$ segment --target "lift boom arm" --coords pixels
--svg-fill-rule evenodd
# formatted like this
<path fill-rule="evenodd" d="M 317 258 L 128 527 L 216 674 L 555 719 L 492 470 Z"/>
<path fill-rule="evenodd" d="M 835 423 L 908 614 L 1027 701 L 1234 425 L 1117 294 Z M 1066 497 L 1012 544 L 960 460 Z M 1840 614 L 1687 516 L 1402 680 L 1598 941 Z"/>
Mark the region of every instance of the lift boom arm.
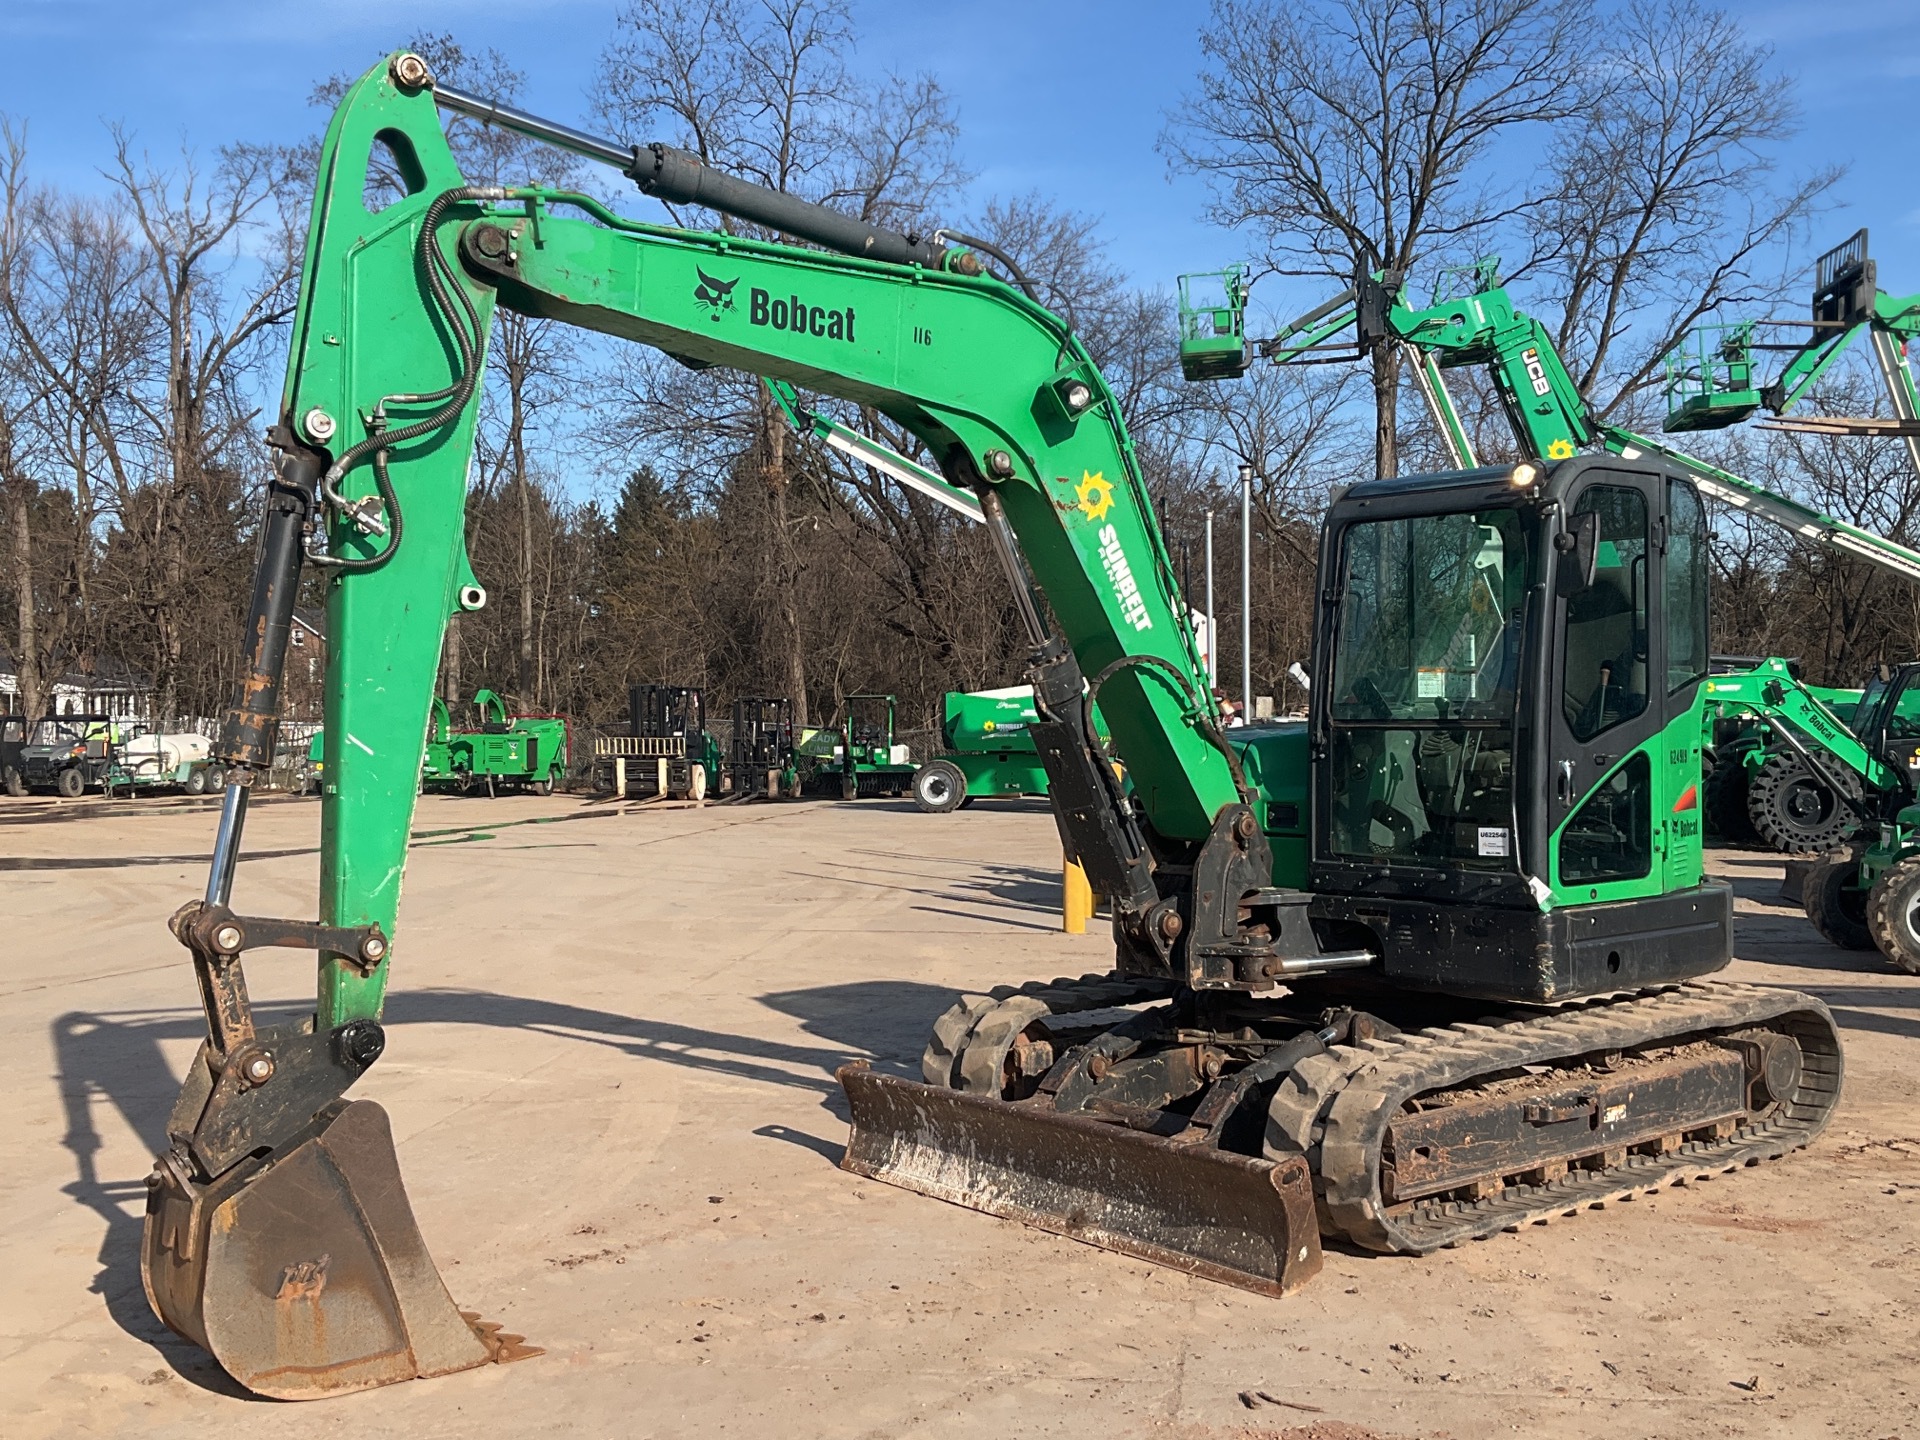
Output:
<path fill-rule="evenodd" d="M 1397 277 L 1366 277 L 1343 297 L 1342 308 L 1310 333 L 1308 343 L 1318 344 L 1346 325 L 1355 324 L 1361 346 L 1383 343 L 1403 345 L 1416 382 L 1457 465 L 1470 469 L 1477 463 L 1464 425 L 1443 381 L 1445 370 L 1480 365 L 1491 375 L 1521 450 L 1530 458 L 1554 462 L 1597 442 L 1627 459 L 1651 452 L 1684 468 L 1705 495 L 1777 525 L 1817 545 L 1859 558 L 1911 581 L 1920 581 L 1920 552 L 1781 495 L 1660 441 L 1594 418 L 1542 324 L 1517 308 L 1505 288 L 1493 283 L 1490 265 L 1477 266 L 1478 282 L 1470 291 L 1417 309 L 1404 304 Z M 1285 336 L 1261 348 L 1279 364 L 1302 356 L 1303 345 L 1287 345 Z M 1370 312 L 1384 318 L 1375 329 L 1367 323 Z M 1371 286 L 1377 297 L 1369 308 L 1365 291 Z"/>

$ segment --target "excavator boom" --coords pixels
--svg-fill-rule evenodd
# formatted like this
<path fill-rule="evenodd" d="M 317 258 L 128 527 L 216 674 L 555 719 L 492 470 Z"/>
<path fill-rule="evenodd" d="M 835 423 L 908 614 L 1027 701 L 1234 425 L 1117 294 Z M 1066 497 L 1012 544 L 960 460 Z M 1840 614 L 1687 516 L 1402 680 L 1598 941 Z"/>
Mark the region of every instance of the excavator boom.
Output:
<path fill-rule="evenodd" d="M 1358 485 L 1332 506 L 1323 532 L 1310 723 L 1224 734 L 1117 399 L 1069 325 L 945 240 L 900 234 L 718 174 L 673 146 L 622 146 L 436 86 L 424 62 L 400 53 L 347 90 L 323 142 L 249 625 L 245 676 L 217 751 L 230 776 L 206 892 L 172 920 L 192 956 L 207 1022 L 151 1182 L 142 1269 L 155 1310 L 259 1393 L 302 1399 L 517 1357 L 519 1341 L 453 1307 L 407 1205 L 385 1114 L 344 1093 L 379 1058 L 406 846 L 446 619 L 487 599 L 464 554 L 462 512 L 491 319 L 496 306 L 651 346 L 691 367 L 727 366 L 788 386 L 873 408 L 918 438 L 940 474 L 895 467 L 927 494 L 975 501 L 1027 631 L 1039 753 L 1062 842 L 1112 908 L 1116 972 L 963 997 L 934 1024 L 919 1083 L 855 1066 L 842 1074 L 854 1121 L 844 1165 L 887 1181 L 1273 1295 L 1313 1275 L 1323 1228 L 1371 1249 L 1424 1251 L 1697 1171 L 1778 1156 L 1819 1132 L 1839 1091 L 1838 1041 L 1818 1000 L 1703 982 L 1728 956 L 1730 892 L 1703 875 L 1695 814 L 1706 611 L 1702 513 L 1690 479 L 1663 460 L 1508 467 Z M 232 894 L 251 784 L 270 764 L 292 602 L 309 565 L 323 577 L 329 626 L 319 912 L 313 922 L 238 914 Z M 650 195 L 731 215 L 820 248 L 640 223 L 579 192 L 469 184 L 447 148 L 438 104 L 613 164 Z M 308 947 L 320 958 L 314 1015 L 294 1025 L 257 1027 L 245 987 L 244 952 L 263 945 Z M 1516 418 L 1540 417 L 1541 384 L 1522 347 L 1503 384 Z M 378 204 L 375 157 L 406 194 Z M 1532 323 L 1493 307 L 1485 316 L 1506 336 Z"/>
<path fill-rule="evenodd" d="M 1124 944 L 1162 990 L 1202 963 L 1229 975 L 1262 954 L 1237 952 L 1233 906 L 1155 869 L 1210 844 L 1248 812 L 1239 759 L 1221 742 L 1202 664 L 1115 397 L 1071 329 L 1021 291 L 983 273 L 972 252 L 886 230 L 713 172 L 671 146 L 620 146 L 441 87 L 416 57 L 398 54 L 347 90 L 322 146 L 279 423 L 246 675 L 219 749 L 230 775 L 208 888 L 173 920 L 199 975 L 210 1030 L 173 1114 L 153 1183 L 143 1269 L 155 1308 L 173 1328 L 206 1345 L 251 1389 L 291 1398 L 359 1388 L 519 1354 L 515 1341 L 454 1311 L 410 1217 L 380 1107 L 341 1098 L 379 1054 L 406 848 L 446 618 L 487 602 L 464 554 L 463 506 L 489 328 L 496 305 L 654 346 L 691 367 L 726 365 L 765 377 L 791 405 L 795 385 L 878 409 L 923 441 L 943 472 L 902 477 L 984 519 L 1006 565 L 1036 650 L 1040 716 L 1032 732 L 1061 803 L 1062 839 L 1116 904 Z M 230 902 L 252 783 L 269 768 L 288 624 L 303 567 L 324 576 L 329 633 L 318 921 L 239 915 Z M 711 208 L 828 247 L 824 250 L 639 223 L 580 193 L 469 185 L 447 145 L 436 107 L 472 114 L 616 166 L 657 198 Z M 320 959 L 314 1015 L 297 1025 L 256 1028 L 245 990 L 243 953 L 267 944 L 308 946 Z M 1257 829 L 1243 824 L 1231 861 L 1270 883 L 1272 863 Z M 1132 788 L 1125 793 L 1087 713 L 1096 697 Z M 367 177 L 380 164 L 407 192 L 381 206 Z"/>

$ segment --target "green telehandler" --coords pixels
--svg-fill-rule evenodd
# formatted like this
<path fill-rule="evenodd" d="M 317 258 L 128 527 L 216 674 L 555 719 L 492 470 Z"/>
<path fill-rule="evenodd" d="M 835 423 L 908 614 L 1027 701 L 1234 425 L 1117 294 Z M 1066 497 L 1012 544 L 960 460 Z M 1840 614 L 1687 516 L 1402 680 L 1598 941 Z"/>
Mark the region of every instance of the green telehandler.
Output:
<path fill-rule="evenodd" d="M 1662 458 L 1599 456 L 1367 482 L 1331 505 L 1322 532 L 1309 720 L 1224 733 L 1116 398 L 1069 325 L 980 263 L 993 250 L 958 234 L 905 235 L 720 174 L 673 147 L 608 142 L 437 84 L 419 57 L 397 53 L 346 90 L 324 139 L 261 536 L 242 682 L 215 754 L 229 774 L 205 893 L 172 917 L 195 970 L 207 1023 L 151 1178 L 141 1268 L 155 1311 L 255 1393 L 305 1399 L 510 1359 L 519 1344 L 453 1306 L 412 1217 L 384 1111 L 346 1092 L 380 1057 L 400 879 L 445 616 L 485 602 L 462 553 L 462 511 L 488 327 L 498 305 L 873 406 L 922 440 L 948 483 L 974 494 L 1028 636 L 1039 751 L 1062 841 L 1113 910 L 1112 973 L 963 996 L 935 1021 L 918 1081 L 854 1063 L 839 1072 L 852 1114 L 848 1170 L 1262 1293 L 1285 1294 L 1318 1271 L 1322 1233 L 1371 1250 L 1424 1252 L 1687 1177 L 1784 1156 L 1822 1131 L 1840 1092 L 1841 1043 L 1818 998 L 1713 979 L 1730 956 L 1731 892 L 1704 874 L 1697 805 L 1707 653 L 1704 511 L 1692 478 Z M 306 564 L 326 579 L 328 732 L 358 739 L 328 755 L 317 921 L 236 911 L 233 879 L 253 780 L 269 765 L 290 610 Z M 820 248 L 638 223 L 580 192 L 470 185 L 447 149 L 437 105 L 611 164 L 651 196 L 725 213 Z M 257 1025 L 244 984 L 246 952 L 270 944 L 318 952 L 315 1012 L 297 1023 Z M 410 193 L 370 212 L 366 177 L 379 145 Z"/>

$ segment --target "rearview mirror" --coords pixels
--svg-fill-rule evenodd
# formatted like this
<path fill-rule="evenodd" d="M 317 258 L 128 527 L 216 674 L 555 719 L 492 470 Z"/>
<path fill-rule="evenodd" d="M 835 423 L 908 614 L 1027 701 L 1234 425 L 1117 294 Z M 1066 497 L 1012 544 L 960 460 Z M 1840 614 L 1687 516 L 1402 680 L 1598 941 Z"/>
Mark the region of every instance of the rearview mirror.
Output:
<path fill-rule="evenodd" d="M 1594 584 L 1597 572 L 1600 520 L 1599 513 L 1590 511 L 1572 516 L 1571 529 L 1554 535 L 1554 547 L 1558 554 L 1556 588 L 1563 597 L 1583 592 Z"/>

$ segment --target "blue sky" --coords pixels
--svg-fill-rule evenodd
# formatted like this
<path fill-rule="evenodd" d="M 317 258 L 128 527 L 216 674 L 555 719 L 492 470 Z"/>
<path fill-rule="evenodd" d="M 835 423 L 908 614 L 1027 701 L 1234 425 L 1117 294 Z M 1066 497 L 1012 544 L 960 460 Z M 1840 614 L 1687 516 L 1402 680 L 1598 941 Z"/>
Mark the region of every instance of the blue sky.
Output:
<path fill-rule="evenodd" d="M 408 30 L 448 30 L 471 47 L 497 47 L 528 75 L 527 108 L 564 120 L 587 121 L 586 87 L 615 10 L 613 0 L 110 0 L 0 0 L 0 53 L 7 54 L 0 109 L 29 121 L 34 167 L 41 179 L 93 187 L 108 148 L 102 121 L 123 119 L 157 152 L 183 139 L 207 152 L 229 139 L 288 140 L 323 122 L 305 101 L 316 79 L 361 67 Z M 1197 181 L 1170 178 L 1153 142 L 1201 63 L 1197 34 L 1207 15 L 1199 0 L 1073 0 L 969 0 L 952 6 L 857 0 L 863 65 L 933 71 L 956 97 L 964 130 L 963 153 L 982 195 L 1040 189 L 1068 206 L 1102 216 L 1112 256 L 1140 285 L 1169 284 L 1176 273 L 1239 258 L 1250 246 L 1199 219 L 1207 197 Z M 1735 7 L 1749 33 L 1776 46 L 1778 64 L 1797 78 L 1806 125 L 1782 156 L 1789 171 L 1844 161 L 1851 170 L 1815 240 L 1820 249 L 1869 224 L 1885 289 L 1920 291 L 1920 202 L 1911 193 L 1912 158 L 1901 97 L 1920 70 L 1920 4 L 1913 0 L 1856 0 L 1829 6 L 1769 2 Z"/>

